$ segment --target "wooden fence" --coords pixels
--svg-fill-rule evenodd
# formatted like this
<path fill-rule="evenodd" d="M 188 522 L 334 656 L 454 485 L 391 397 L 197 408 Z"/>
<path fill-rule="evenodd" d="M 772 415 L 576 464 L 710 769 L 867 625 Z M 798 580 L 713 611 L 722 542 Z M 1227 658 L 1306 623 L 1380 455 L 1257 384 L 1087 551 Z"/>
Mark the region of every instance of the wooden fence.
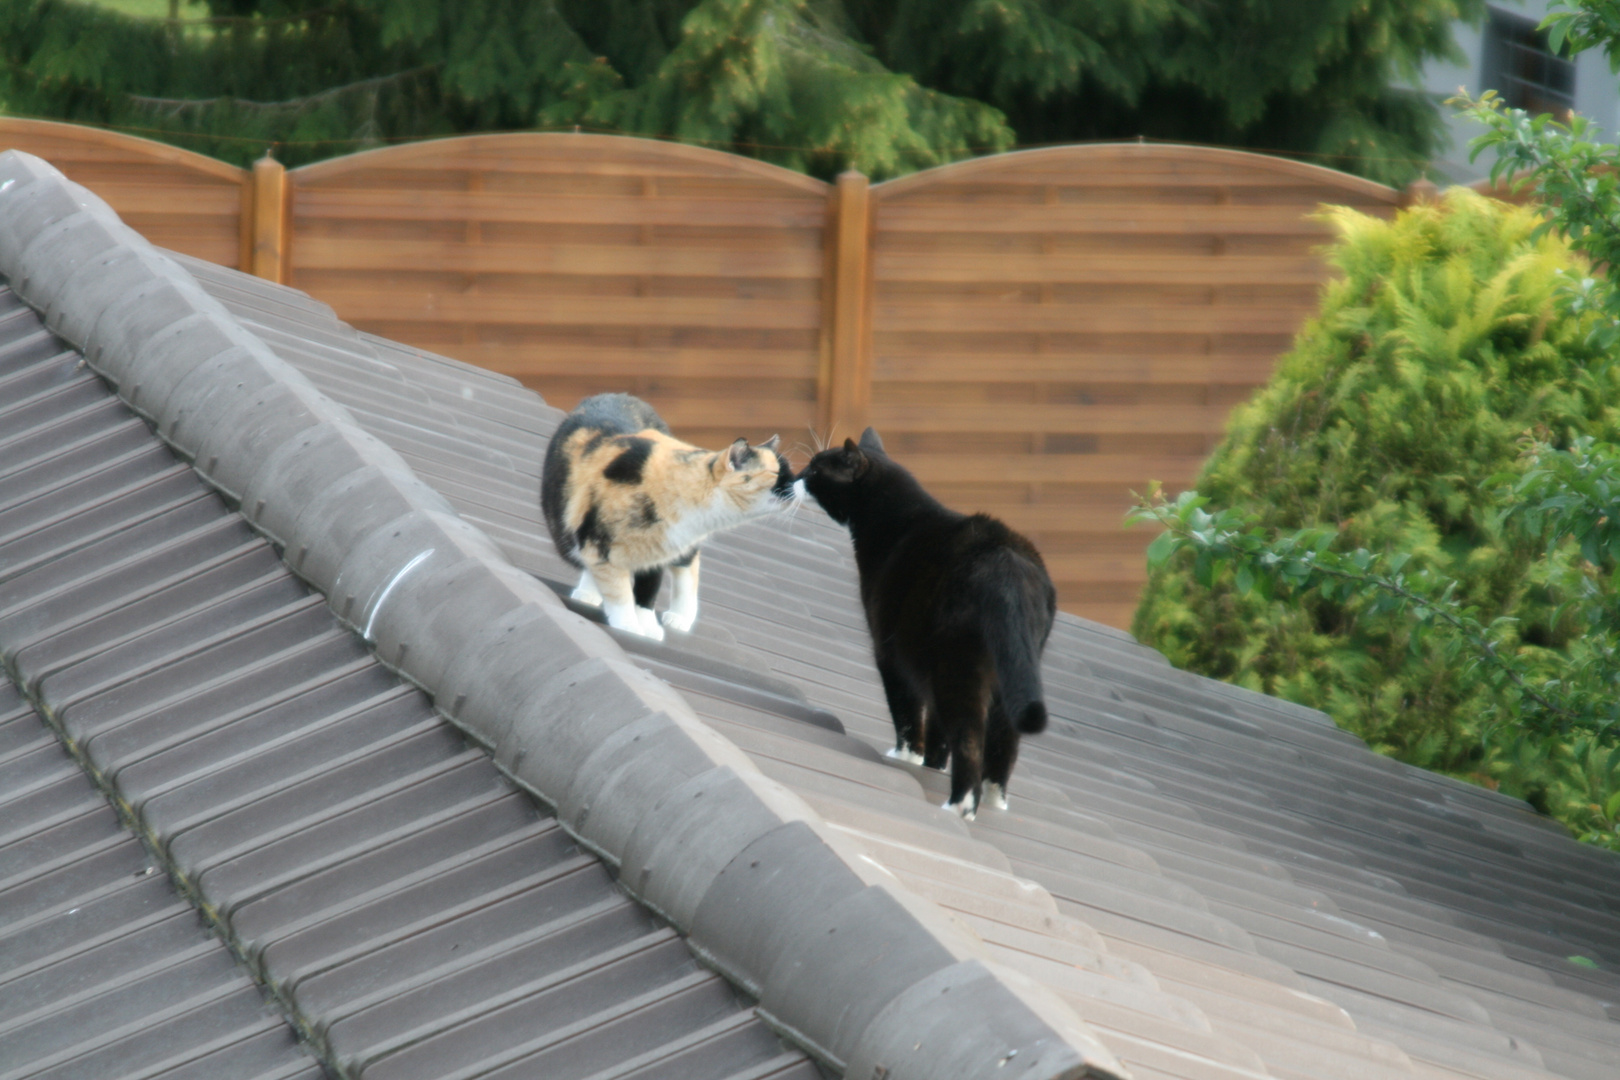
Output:
<path fill-rule="evenodd" d="M 1323 202 L 1388 214 L 1411 195 L 1332 171 L 1261 155 L 1197 147 L 1129 144 L 1073 146 L 979 158 L 876 185 L 850 173 L 832 185 L 738 156 L 651 140 L 578 134 L 489 135 L 407 144 L 286 171 L 269 159 L 246 171 L 155 143 L 86 128 L 0 118 L 0 145 L 38 153 L 102 196 L 154 242 L 293 285 L 328 303 L 357 327 L 519 377 L 562 408 L 599 389 L 625 389 L 650 399 L 683 437 L 708 445 L 779 432 L 791 446 L 877 424 L 891 450 L 952 506 L 993 511 L 1033 537 L 1046 554 L 1065 609 L 1125 627 L 1143 579 L 1146 532 L 1121 530 L 1130 491 L 1158 478 L 1172 490 L 1187 485 L 1223 431 L 1227 412 L 1262 383 L 1311 310 L 1328 271 L 1314 251 L 1329 235 L 1309 214 Z"/>

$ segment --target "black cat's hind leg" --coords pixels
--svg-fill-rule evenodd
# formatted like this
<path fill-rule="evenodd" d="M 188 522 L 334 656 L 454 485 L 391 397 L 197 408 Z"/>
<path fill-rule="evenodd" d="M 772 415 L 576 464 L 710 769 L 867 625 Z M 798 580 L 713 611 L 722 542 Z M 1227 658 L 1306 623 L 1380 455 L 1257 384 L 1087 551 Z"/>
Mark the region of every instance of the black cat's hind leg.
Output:
<path fill-rule="evenodd" d="M 896 732 L 896 746 L 886 753 L 888 757 L 914 764 L 922 764 L 924 760 L 923 748 L 924 716 L 923 700 L 911 681 L 891 659 L 879 658 L 877 665 Z"/>
<path fill-rule="evenodd" d="M 981 805 L 992 809 L 1005 810 L 1007 806 L 1007 787 L 1019 748 L 1019 732 L 1008 715 L 998 693 L 992 697 L 986 721 L 984 766 L 981 794 Z"/>
<path fill-rule="evenodd" d="M 645 628 L 644 633 L 650 637 L 662 638 L 663 633 L 654 610 L 654 606 L 663 582 L 664 571 L 662 567 L 637 572 L 634 577 L 633 594 L 637 617 Z"/>
<path fill-rule="evenodd" d="M 946 726 L 937 720 L 937 709 L 931 711 L 925 708 L 924 721 L 924 740 L 922 765 L 933 770 L 944 770 L 951 755 L 951 747 Z M 931 717 L 935 722 L 930 722 Z"/>
<path fill-rule="evenodd" d="M 938 724 L 950 755 L 950 797 L 945 806 L 967 820 L 973 820 L 978 807 L 984 755 L 986 713 L 989 705 L 990 687 L 987 665 L 966 665 L 941 662 L 936 666 L 933 677 L 931 721 Z"/>

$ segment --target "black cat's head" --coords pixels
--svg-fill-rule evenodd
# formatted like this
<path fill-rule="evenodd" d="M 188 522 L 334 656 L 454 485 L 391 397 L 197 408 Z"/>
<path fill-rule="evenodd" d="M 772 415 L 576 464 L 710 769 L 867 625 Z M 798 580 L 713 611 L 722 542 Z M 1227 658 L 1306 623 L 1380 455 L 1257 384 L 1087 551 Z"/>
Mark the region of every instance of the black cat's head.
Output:
<path fill-rule="evenodd" d="M 814 498 L 833 519 L 841 524 L 848 524 L 854 504 L 876 467 L 880 468 L 888 459 L 876 430 L 868 426 L 859 443 L 847 438 L 842 446 L 823 450 L 814 456 L 796 480 L 795 486 Z"/>

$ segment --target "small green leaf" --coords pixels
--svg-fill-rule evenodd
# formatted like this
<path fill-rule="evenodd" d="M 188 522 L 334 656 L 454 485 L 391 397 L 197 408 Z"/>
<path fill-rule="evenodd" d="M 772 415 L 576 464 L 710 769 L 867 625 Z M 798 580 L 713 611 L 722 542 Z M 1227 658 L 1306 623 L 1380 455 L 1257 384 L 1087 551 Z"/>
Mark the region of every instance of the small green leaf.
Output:
<path fill-rule="evenodd" d="M 1178 537 L 1172 532 L 1167 530 L 1161 533 L 1149 545 L 1146 552 L 1147 564 L 1150 570 L 1156 570 L 1162 566 L 1175 551 L 1179 545 Z"/>

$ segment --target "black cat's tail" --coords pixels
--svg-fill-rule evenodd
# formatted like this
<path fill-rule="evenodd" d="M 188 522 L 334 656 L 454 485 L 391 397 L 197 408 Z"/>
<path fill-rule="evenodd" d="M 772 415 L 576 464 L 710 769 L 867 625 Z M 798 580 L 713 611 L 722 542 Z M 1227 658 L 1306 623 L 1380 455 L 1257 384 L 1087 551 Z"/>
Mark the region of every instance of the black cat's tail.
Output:
<path fill-rule="evenodd" d="M 1007 582 L 992 609 L 994 613 L 986 627 L 991 656 L 997 677 L 1002 706 L 1018 731 L 1024 734 L 1035 734 L 1044 730 L 1048 720 L 1040 671 L 1040 660 L 1052 619 L 1051 613 L 1040 609 L 1039 601 L 1011 582 Z"/>

